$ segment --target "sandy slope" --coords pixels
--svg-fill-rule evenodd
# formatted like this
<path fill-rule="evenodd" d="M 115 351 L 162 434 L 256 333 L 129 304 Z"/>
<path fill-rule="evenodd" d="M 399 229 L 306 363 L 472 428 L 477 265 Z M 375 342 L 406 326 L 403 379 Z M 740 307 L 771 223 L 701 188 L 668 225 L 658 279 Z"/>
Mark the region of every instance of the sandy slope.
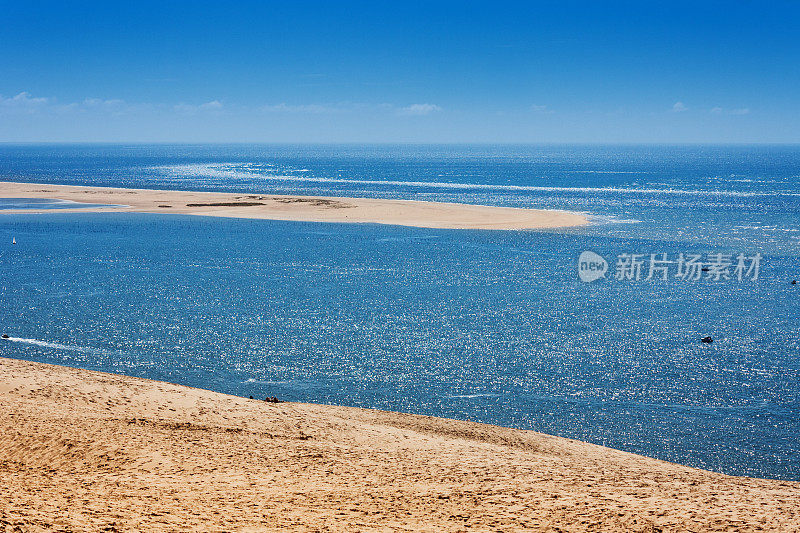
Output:
<path fill-rule="evenodd" d="M 118 531 L 205 530 L 221 531 L 294 530 L 515 531 L 721 531 L 800 530 L 800 483 L 728 477 L 561 438 L 473 423 L 349 408 L 289 403 L 272 404 L 159 382 L 0 358 L 0 530 Z"/>
<path fill-rule="evenodd" d="M 167 213 L 244 218 L 322 222 L 376 223 L 431 228 L 456 229 L 535 229 L 585 225 L 588 221 L 582 214 L 553 210 L 539 210 L 447 203 L 380 199 L 294 196 L 148 190 L 0 182 L 0 198 L 52 198 L 88 203 L 125 205 L 117 208 L 81 209 L 79 211 L 131 211 L 163 214 Z M 39 212 L 34 210 L 5 210 L 0 213 L 27 212 Z M 58 212 L 75 211 L 64 209 Z"/>

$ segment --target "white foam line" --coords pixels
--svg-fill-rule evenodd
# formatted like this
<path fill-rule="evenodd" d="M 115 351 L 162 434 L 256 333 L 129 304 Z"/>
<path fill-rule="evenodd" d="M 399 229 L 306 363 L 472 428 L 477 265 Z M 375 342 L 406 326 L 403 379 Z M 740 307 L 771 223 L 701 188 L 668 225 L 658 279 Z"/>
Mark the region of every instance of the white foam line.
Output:
<path fill-rule="evenodd" d="M 470 190 L 495 190 L 541 192 L 592 193 L 605 192 L 612 193 L 637 194 L 688 195 L 744 197 L 781 196 L 800 196 L 800 193 L 784 192 L 757 192 L 706 190 L 661 189 L 649 188 L 583 187 L 524 186 L 520 185 L 477 184 L 450 182 L 435 182 L 384 180 L 370 180 L 279 175 L 268 175 L 257 173 L 221 169 L 222 165 L 181 165 L 177 166 L 153 167 L 153 169 L 170 172 L 189 177 L 210 177 L 274 181 L 351 184 L 424 188 L 440 188 Z"/>
<path fill-rule="evenodd" d="M 602 174 L 650 174 L 653 172 L 637 171 L 614 171 L 592 170 L 570 170 L 566 172 L 575 173 L 579 173 Z"/>
<path fill-rule="evenodd" d="M 86 347 L 74 346 L 48 342 L 35 339 L 9 337 L 5 340 L 30 344 L 48 348 L 85 353 L 106 355 L 107 354 L 111 354 L 118 353 L 101 349 Z"/>
<path fill-rule="evenodd" d="M 249 378 L 244 382 L 242 383 L 255 383 L 259 384 L 280 385 L 288 384 L 291 382 L 285 380 L 279 381 L 262 380 L 258 380 L 253 378 Z"/>
<path fill-rule="evenodd" d="M 448 395 L 447 397 L 453 399 L 470 399 L 484 397 L 496 397 L 500 395 L 493 393 L 476 393 L 474 394 Z"/>
<path fill-rule="evenodd" d="M 601 215 L 587 214 L 588 219 L 592 222 L 600 224 L 638 224 L 642 222 L 641 220 L 633 219 L 629 219 L 619 218 L 613 215 Z"/>

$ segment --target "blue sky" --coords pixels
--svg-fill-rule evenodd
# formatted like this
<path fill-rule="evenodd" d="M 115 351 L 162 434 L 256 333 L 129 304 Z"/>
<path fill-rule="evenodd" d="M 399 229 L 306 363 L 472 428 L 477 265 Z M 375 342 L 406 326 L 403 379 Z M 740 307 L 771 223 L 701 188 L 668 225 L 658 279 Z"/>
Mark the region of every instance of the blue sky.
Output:
<path fill-rule="evenodd" d="M 0 22 L 0 141 L 224 142 L 800 142 L 800 43 L 797 38 L 800 2 L 397 2 L 29 2 L 3 1 Z"/>

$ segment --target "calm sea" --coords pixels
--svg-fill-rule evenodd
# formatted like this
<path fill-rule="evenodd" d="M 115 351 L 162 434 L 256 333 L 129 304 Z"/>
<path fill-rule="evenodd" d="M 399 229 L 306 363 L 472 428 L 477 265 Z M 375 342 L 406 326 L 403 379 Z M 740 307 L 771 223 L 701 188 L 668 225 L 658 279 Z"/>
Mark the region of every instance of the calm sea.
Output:
<path fill-rule="evenodd" d="M 0 204 L 0 330 L 13 338 L 0 341 L 0 355 L 108 371 L 191 385 L 239 395 L 378 408 L 465 419 L 546 432 L 730 474 L 800 480 L 800 286 L 790 282 L 800 278 L 800 146 L 332 146 L 0 145 L 0 180 L 175 189 L 385 197 L 573 210 L 587 213 L 594 224 L 577 230 L 504 232 L 434 230 L 372 225 L 320 224 L 135 214 L 7 214 Z M 589 249 L 609 261 L 607 276 L 588 284 L 578 279 L 578 256 Z M 699 272 L 700 281 L 677 276 L 679 254 L 719 266 Z M 616 264 L 628 254 L 641 255 L 641 271 L 616 280 Z M 674 262 L 647 280 L 651 255 Z M 736 272 L 740 253 L 750 271 Z M 759 253 L 758 275 L 750 268 Z"/>

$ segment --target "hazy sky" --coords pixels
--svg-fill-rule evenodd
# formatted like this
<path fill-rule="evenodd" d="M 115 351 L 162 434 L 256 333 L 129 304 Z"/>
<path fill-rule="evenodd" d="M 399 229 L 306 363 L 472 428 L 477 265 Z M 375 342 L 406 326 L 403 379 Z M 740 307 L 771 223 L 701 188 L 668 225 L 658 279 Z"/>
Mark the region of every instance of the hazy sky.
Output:
<path fill-rule="evenodd" d="M 800 2 L 480 2 L 175 2 L 45 2 L 0 0 L 0 141 L 313 142 L 800 142 Z"/>

